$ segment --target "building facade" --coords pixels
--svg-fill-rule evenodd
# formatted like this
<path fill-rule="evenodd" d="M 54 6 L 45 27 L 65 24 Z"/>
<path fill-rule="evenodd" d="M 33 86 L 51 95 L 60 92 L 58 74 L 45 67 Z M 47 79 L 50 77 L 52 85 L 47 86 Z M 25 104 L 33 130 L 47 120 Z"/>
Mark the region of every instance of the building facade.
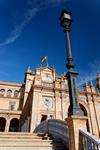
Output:
<path fill-rule="evenodd" d="M 25 74 L 24 83 L 21 84 L 9 82 L 0 82 L 0 131 L 3 132 L 33 132 L 36 127 L 43 121 L 47 119 L 47 116 L 50 120 L 50 118 L 62 120 L 66 121 L 67 116 L 68 118 L 69 98 L 67 78 L 67 77 L 63 75 L 59 76 L 57 75 L 56 70 L 48 66 L 44 66 L 46 67 L 38 67 L 34 73 L 29 67 Z M 88 117 L 87 125 L 87 128 L 91 133 L 97 137 L 99 137 L 100 131 L 100 92 L 99 94 L 100 86 L 100 74 L 98 74 L 97 77 L 97 82 L 95 87 L 90 83 L 84 85 L 84 89 L 79 89 L 79 91 L 78 96 L 80 105 L 84 113 L 85 114 L 83 115 Z"/>

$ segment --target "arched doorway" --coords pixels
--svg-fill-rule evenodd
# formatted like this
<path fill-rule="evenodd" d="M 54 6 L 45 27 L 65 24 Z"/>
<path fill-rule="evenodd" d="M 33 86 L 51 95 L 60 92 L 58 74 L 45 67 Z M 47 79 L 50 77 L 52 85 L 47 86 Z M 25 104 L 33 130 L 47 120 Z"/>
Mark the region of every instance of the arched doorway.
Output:
<path fill-rule="evenodd" d="M 5 131 L 6 119 L 2 117 L 0 117 L 0 132 L 4 132 Z"/>
<path fill-rule="evenodd" d="M 10 123 L 9 132 L 18 132 L 19 130 L 19 120 L 17 118 L 13 118 Z"/>

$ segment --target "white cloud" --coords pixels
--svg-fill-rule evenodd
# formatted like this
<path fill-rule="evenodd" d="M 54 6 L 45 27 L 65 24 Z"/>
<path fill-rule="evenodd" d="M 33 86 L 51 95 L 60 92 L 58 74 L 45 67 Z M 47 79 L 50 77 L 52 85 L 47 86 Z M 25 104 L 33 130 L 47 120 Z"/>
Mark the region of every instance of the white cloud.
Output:
<path fill-rule="evenodd" d="M 38 9 L 36 8 L 31 8 L 28 10 L 27 11 L 25 15 L 25 18 L 23 22 L 19 23 L 19 25 L 15 26 L 15 27 L 11 33 L 10 34 L 10 35 L 4 42 L 0 43 L 0 46 L 4 46 L 12 43 L 20 36 L 23 30 L 23 29 L 28 22 L 35 16 L 38 11 Z"/>
<path fill-rule="evenodd" d="M 87 72 L 85 71 L 86 72 L 82 72 L 84 71 L 80 72 L 78 79 L 78 84 L 79 86 L 84 84 L 85 80 L 88 81 L 92 81 L 96 79 L 97 75 L 97 73 L 100 73 L 100 61 L 94 61 L 94 63 L 88 65 L 90 66 L 87 68 L 89 68 Z"/>
<path fill-rule="evenodd" d="M 88 72 L 87 73 L 82 75 L 78 77 L 78 84 L 79 86 L 84 85 L 85 81 L 90 82 L 88 81 L 92 81 L 96 79 L 96 73 L 92 73 L 94 74 Z"/>
<path fill-rule="evenodd" d="M 27 9 L 26 14 L 25 12 L 23 19 L 24 17 L 24 21 L 18 23 L 18 26 L 17 24 L 11 32 L 10 35 L 4 42 L 0 43 L 0 47 L 5 46 L 14 42 L 21 34 L 23 30 L 27 23 L 28 24 L 32 18 L 36 15 L 38 11 L 42 10 L 50 6 L 56 6 L 56 5 L 67 1 L 69 0 L 49 0 L 51 1 L 43 0 L 44 1 L 38 0 L 28 0 L 29 9 Z"/>

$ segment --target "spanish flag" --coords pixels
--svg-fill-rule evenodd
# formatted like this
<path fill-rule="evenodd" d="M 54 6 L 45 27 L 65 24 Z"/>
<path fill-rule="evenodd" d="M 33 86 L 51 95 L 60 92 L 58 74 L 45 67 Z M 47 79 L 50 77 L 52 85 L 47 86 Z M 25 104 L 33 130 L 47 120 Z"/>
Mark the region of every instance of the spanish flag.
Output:
<path fill-rule="evenodd" d="M 41 58 L 42 63 L 43 62 L 47 60 L 47 56 L 45 56 Z"/>

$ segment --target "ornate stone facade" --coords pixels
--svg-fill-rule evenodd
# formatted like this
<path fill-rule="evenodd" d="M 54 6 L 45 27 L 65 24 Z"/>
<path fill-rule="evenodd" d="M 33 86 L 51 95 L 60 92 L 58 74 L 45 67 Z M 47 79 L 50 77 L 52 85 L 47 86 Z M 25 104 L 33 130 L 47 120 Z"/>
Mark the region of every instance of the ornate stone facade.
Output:
<path fill-rule="evenodd" d="M 36 127 L 44 120 L 46 120 L 47 117 L 55 119 L 66 120 L 68 116 L 69 101 L 68 86 L 67 79 L 64 75 L 60 76 L 56 75 L 56 70 L 47 66 L 45 67 L 38 67 L 34 73 L 29 67 L 27 71 L 26 70 L 25 76 L 24 83 L 21 84 L 8 82 L 0 82 L 0 131 L 6 131 L 4 132 L 14 131 L 29 132 L 33 132 Z M 85 114 L 83 115 L 88 117 L 87 126 L 88 130 L 94 135 L 98 137 L 99 137 L 100 127 L 100 92 L 99 94 L 100 86 L 100 75 L 98 75 L 96 88 L 90 83 L 85 85 L 83 90 L 79 90 L 79 102 L 82 109 L 84 113 Z"/>

